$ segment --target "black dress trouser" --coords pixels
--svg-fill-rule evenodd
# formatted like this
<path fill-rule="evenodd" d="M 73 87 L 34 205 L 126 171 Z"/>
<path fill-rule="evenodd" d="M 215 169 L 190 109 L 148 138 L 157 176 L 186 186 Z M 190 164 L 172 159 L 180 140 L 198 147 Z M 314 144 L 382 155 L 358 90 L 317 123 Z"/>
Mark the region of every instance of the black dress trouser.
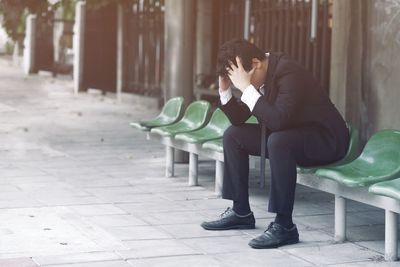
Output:
<path fill-rule="evenodd" d="M 307 158 L 304 148 L 304 136 L 311 131 L 317 131 L 316 129 L 310 128 L 296 128 L 293 129 L 275 132 L 267 132 L 266 156 L 269 160 L 271 172 L 271 182 L 269 203 L 268 210 L 269 212 L 287 215 L 292 215 L 295 192 L 297 172 L 296 166 L 310 166 L 326 164 L 335 160 L 333 152 L 332 155 L 332 160 L 328 162 Z M 231 126 L 225 131 L 223 139 L 224 155 L 224 163 L 223 198 L 239 202 L 248 201 L 249 155 L 259 156 L 261 147 L 261 129 L 259 124 L 242 124 L 237 126 Z M 329 147 L 319 149 L 325 149 L 332 150 Z"/>

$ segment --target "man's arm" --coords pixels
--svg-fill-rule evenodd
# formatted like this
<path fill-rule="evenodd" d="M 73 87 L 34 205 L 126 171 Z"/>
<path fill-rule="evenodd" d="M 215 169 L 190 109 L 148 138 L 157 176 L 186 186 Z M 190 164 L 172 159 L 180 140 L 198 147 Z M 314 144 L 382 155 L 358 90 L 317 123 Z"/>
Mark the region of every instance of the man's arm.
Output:
<path fill-rule="evenodd" d="M 220 104 L 219 106 L 226 115 L 230 121 L 234 125 L 238 125 L 244 123 L 251 115 L 250 111 L 247 106 L 240 102 L 238 102 L 236 98 L 232 96 L 232 91 L 230 82 L 225 78 L 219 77 L 219 86 Z"/>
<path fill-rule="evenodd" d="M 265 123 L 267 128 L 273 131 L 278 131 L 287 127 L 293 117 L 296 113 L 303 100 L 304 96 L 303 90 L 304 82 L 301 72 L 295 71 L 285 74 L 285 75 L 277 79 L 276 89 L 278 93 L 274 103 L 269 103 L 265 98 L 261 97 L 257 99 L 252 110 L 252 114 L 256 116 L 261 121 Z"/>

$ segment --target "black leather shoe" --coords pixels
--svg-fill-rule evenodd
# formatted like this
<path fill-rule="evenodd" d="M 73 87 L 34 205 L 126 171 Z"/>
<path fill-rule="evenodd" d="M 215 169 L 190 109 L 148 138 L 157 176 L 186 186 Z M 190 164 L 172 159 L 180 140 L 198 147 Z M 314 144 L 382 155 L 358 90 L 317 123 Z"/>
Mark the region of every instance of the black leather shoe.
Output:
<path fill-rule="evenodd" d="M 272 221 L 263 234 L 253 239 L 248 243 L 252 248 L 259 249 L 276 248 L 285 245 L 299 243 L 299 236 L 298 231 L 296 225 L 289 229 L 287 229 L 280 225 Z"/>
<path fill-rule="evenodd" d="M 212 221 L 207 222 L 203 222 L 201 225 L 204 229 L 209 230 L 220 230 L 241 229 L 254 229 L 255 227 L 255 220 L 254 216 L 252 212 L 248 215 L 244 217 L 237 215 L 233 209 L 229 208 L 228 208 L 220 215 L 219 219 Z"/>

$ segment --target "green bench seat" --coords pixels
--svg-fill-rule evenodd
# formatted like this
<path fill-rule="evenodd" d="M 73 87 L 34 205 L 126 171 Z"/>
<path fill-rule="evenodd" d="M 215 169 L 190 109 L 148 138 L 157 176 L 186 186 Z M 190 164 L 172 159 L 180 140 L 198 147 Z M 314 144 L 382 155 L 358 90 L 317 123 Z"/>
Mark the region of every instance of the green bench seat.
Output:
<path fill-rule="evenodd" d="M 202 147 L 205 149 L 213 150 L 214 151 L 221 153 L 223 153 L 223 139 L 221 138 L 219 139 L 213 140 L 205 142 Z"/>
<path fill-rule="evenodd" d="M 368 186 L 372 184 L 396 178 L 400 176 L 400 131 L 394 130 L 383 130 L 372 136 L 367 143 L 360 156 L 350 163 L 338 166 L 319 168 L 316 172 L 317 175 L 325 178 L 331 179 L 337 182 L 345 185 L 349 187 L 357 187 Z"/>
<path fill-rule="evenodd" d="M 373 194 L 378 195 L 389 197 L 400 201 L 400 178 L 399 178 L 391 180 L 382 182 L 381 182 L 374 184 L 369 187 L 369 192 Z"/>
<path fill-rule="evenodd" d="M 207 141 L 215 139 L 222 138 L 224 132 L 231 124 L 229 120 L 221 109 L 216 109 L 212 115 L 208 124 L 204 127 L 198 130 L 192 132 L 176 134 L 175 139 L 177 140 L 181 140 L 185 142 L 192 143 L 203 143 Z"/>
<path fill-rule="evenodd" d="M 205 101 L 199 100 L 201 101 L 196 101 L 190 104 L 187 108 L 181 120 L 173 124 L 167 126 L 152 128 L 151 133 L 157 134 L 164 137 L 172 137 L 179 133 L 183 133 L 193 131 L 198 129 L 204 126 L 207 121 L 209 115 L 210 109 L 210 103 Z"/>
<path fill-rule="evenodd" d="M 155 127 L 159 127 L 169 125 L 177 122 L 182 115 L 183 111 L 183 107 L 184 97 L 176 97 L 168 100 L 163 107 L 159 115 L 152 119 L 147 120 L 143 121 L 135 122 L 130 123 L 130 126 L 145 131 L 149 131 Z"/>

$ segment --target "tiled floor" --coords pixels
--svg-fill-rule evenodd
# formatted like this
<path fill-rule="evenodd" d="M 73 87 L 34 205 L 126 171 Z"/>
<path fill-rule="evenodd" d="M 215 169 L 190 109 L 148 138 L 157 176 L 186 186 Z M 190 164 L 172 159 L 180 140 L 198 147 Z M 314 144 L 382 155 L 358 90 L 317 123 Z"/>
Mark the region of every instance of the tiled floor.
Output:
<path fill-rule="evenodd" d="M 187 187 L 188 166 L 184 164 L 176 164 L 176 178 L 164 178 L 164 149 L 159 143 L 146 141 L 144 134 L 129 127 L 128 122 L 156 114 L 157 110 L 131 103 L 117 104 L 113 98 L 81 93 L 77 96 L 72 95 L 72 80 L 65 78 L 52 79 L 49 75 L 24 76 L 19 69 L 10 66 L 5 59 L 0 60 L 0 266 L 66 266 L 79 267 L 162 266 L 348 266 L 396 266 L 396 264 L 382 262 L 384 231 L 384 212 L 355 202 L 349 204 L 349 242 L 338 244 L 332 243 L 333 207 L 332 196 L 299 186 L 296 192 L 295 220 L 300 231 L 301 242 L 295 245 L 269 250 L 254 250 L 248 247 L 248 241 L 262 232 L 274 215 L 267 213 L 268 191 L 258 189 L 253 170 L 251 177 L 251 203 L 257 219 L 257 230 L 214 232 L 204 231 L 199 225 L 203 220 L 216 216 L 231 204 L 227 200 L 217 199 L 213 193 L 214 162 L 204 159 L 200 161 L 200 187 Z"/>

